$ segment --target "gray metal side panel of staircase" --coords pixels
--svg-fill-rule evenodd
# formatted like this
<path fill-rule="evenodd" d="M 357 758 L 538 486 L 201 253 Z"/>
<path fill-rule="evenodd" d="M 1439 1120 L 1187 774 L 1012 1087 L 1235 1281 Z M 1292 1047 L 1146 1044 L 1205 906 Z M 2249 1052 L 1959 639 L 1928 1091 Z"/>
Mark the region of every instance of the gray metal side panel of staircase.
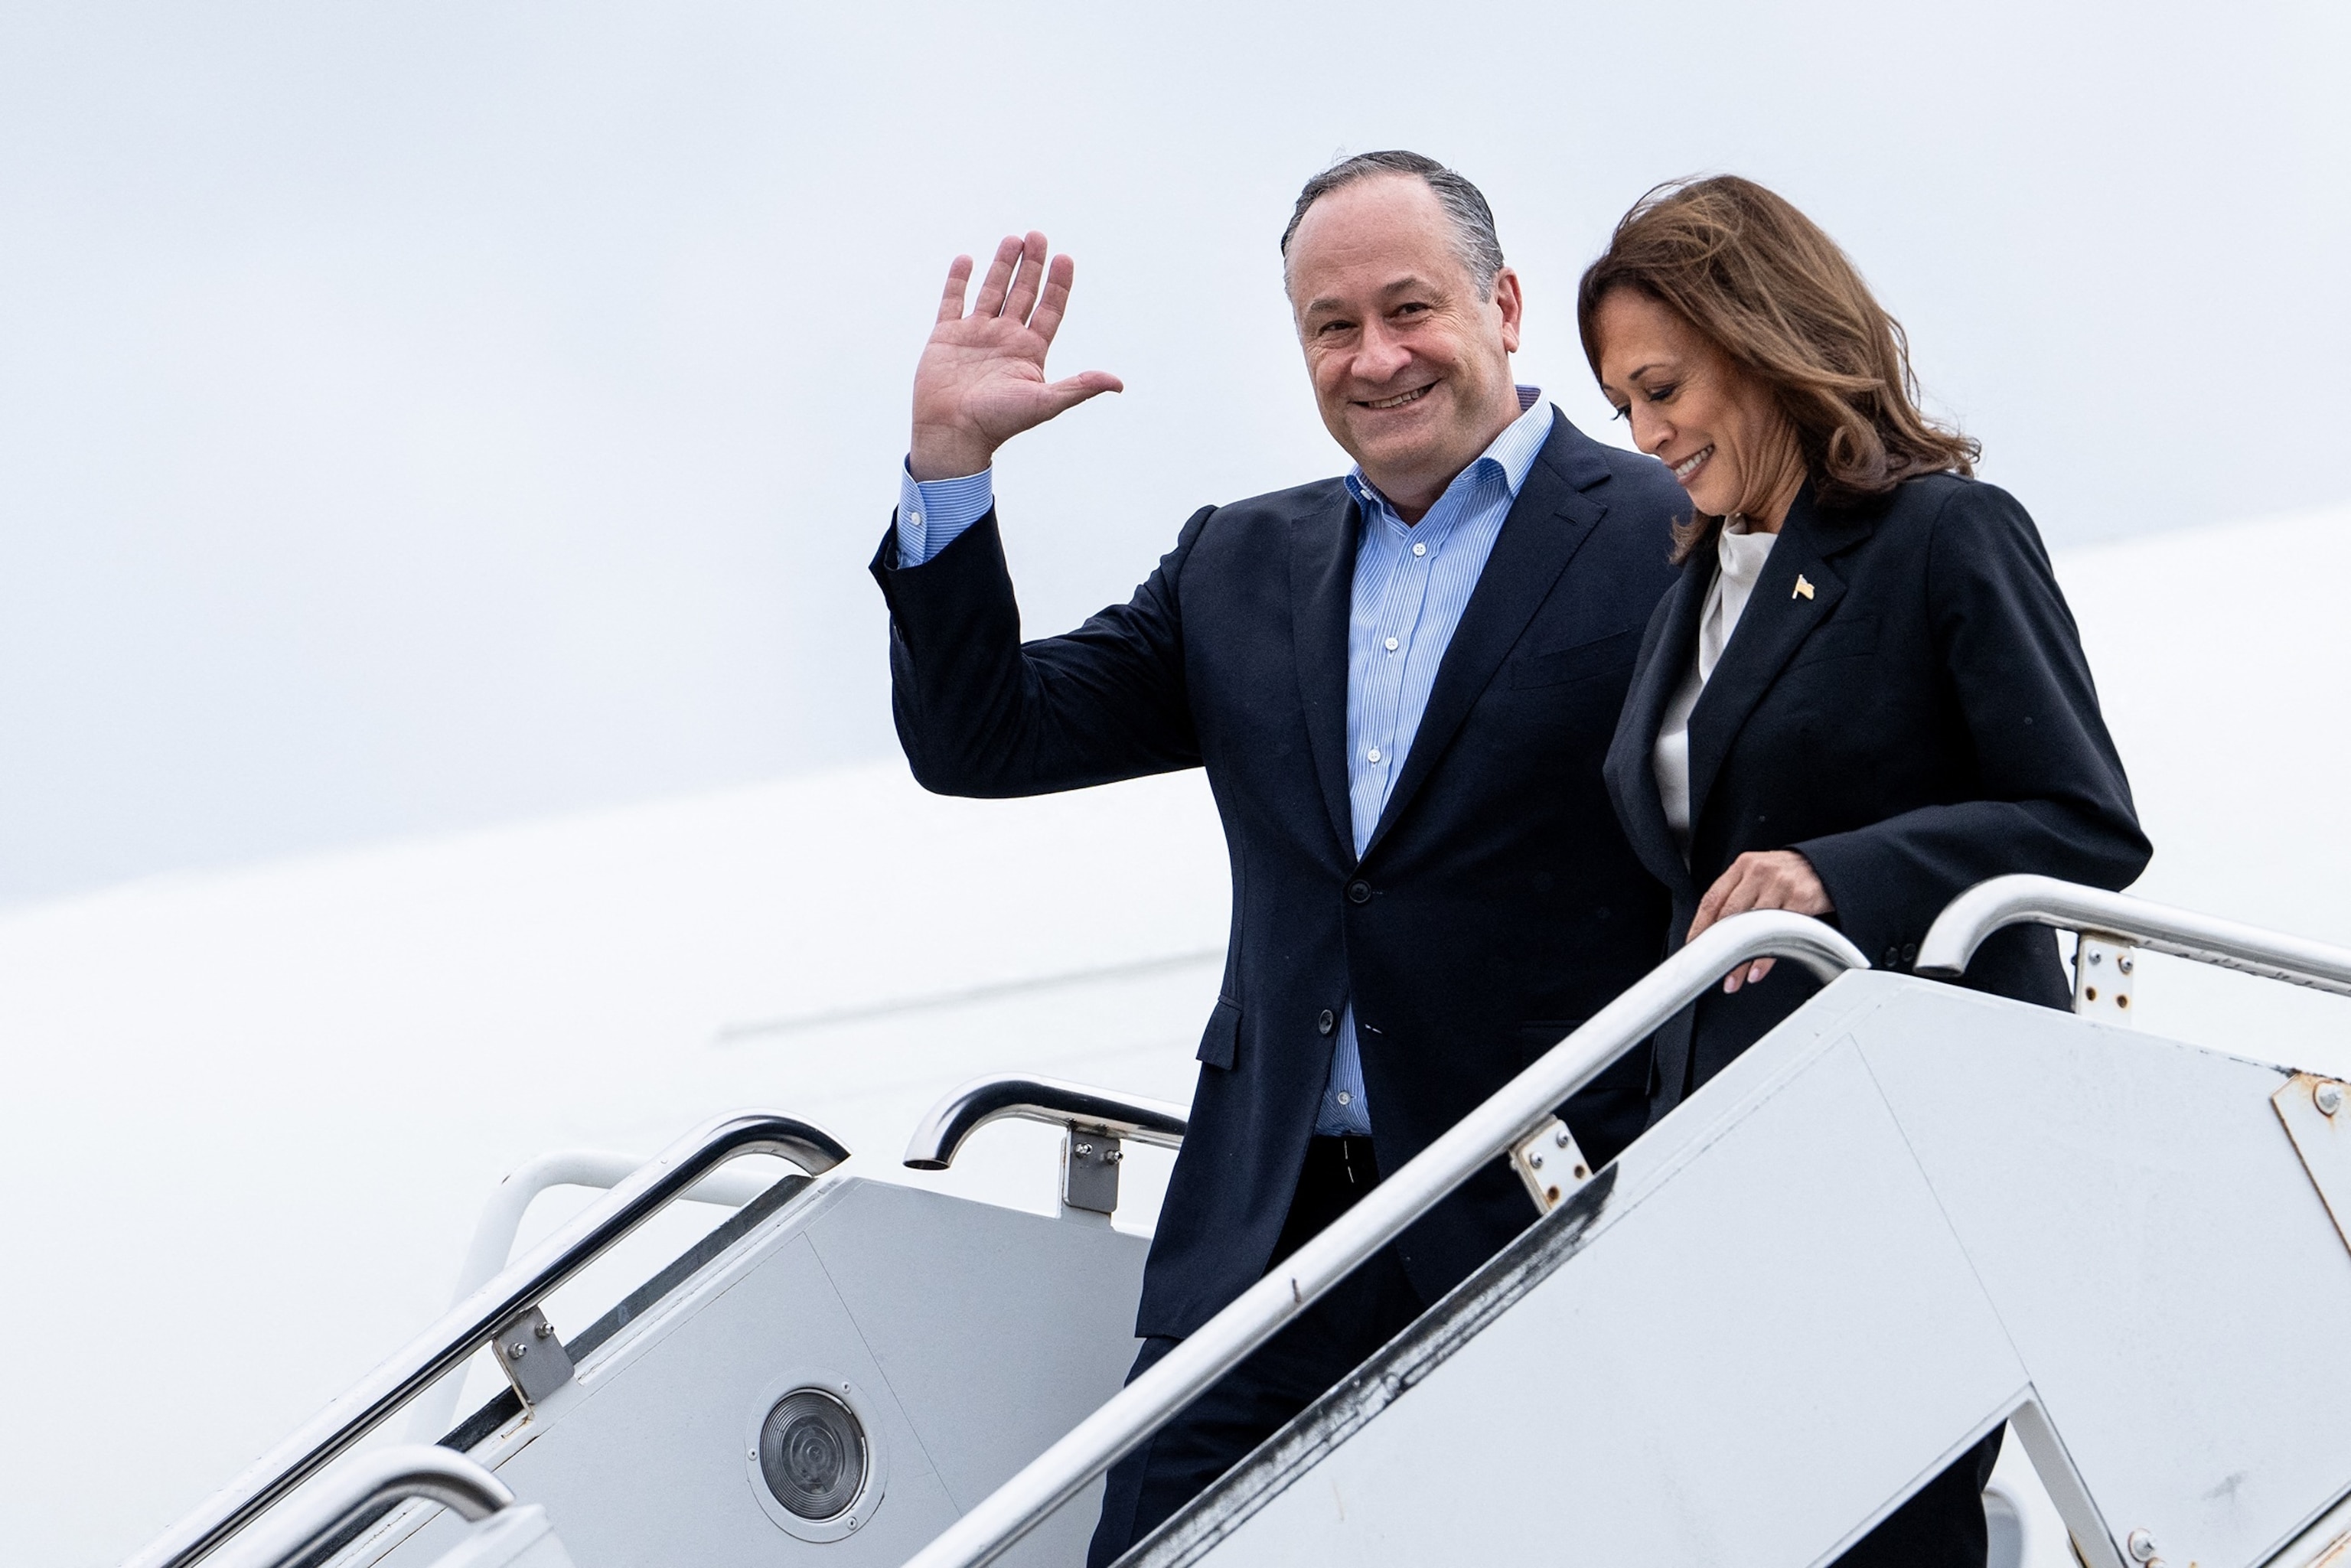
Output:
<path fill-rule="evenodd" d="M 846 1568 L 893 1568 L 1118 1389 L 1134 1350 L 1132 1324 L 1146 1240 L 1095 1225 L 1053 1219 L 899 1186 L 849 1179 L 833 1183 L 787 1208 L 585 1363 L 577 1384 L 480 1453 L 524 1501 L 544 1504 L 579 1568 L 766 1568 L 801 1562 Z M 773 1384 L 801 1380 L 852 1384 L 886 1469 L 886 1492 L 845 1540 L 804 1542 L 778 1527 L 758 1502 L 746 1436 Z M 1081 1559 L 1093 1521 L 1095 1488 L 1007 1558 L 1014 1563 L 1062 1563 Z M 344 1561 L 423 1568 L 458 1540 L 459 1527 L 444 1515 L 384 1550 L 361 1543 Z"/>
<path fill-rule="evenodd" d="M 2028 1398 L 2038 1402 L 2110 1534 L 2091 1543 L 2095 1561 L 2133 1528 L 2148 1530 L 2169 1563 L 2261 1563 L 2351 1482 L 2351 1359 L 2334 1353 L 2351 1313 L 2351 1262 L 2268 1102 L 2282 1074 L 2263 1065 L 1900 977 L 1858 974 L 1839 981 L 1627 1154 L 1597 1212 L 1553 1219 L 1583 1232 L 1502 1315 L 1458 1343 L 1430 1342 L 1304 1417 L 1146 1552 L 1151 1564 L 1509 1561 L 1802 1566 L 1828 1560 L 1965 1445 Z"/>
<path fill-rule="evenodd" d="M 2117 1538 L 2145 1528 L 2168 1563 L 2209 1567 L 2261 1562 L 2351 1482 L 2351 1357 L 2341 1351 L 2351 1319 L 2351 1260 L 2270 1101 L 2284 1079 L 2279 1069 L 2165 1040 L 1907 981 L 1863 1032 L 1870 1068 L 2030 1370 L 2041 1402 Z"/>

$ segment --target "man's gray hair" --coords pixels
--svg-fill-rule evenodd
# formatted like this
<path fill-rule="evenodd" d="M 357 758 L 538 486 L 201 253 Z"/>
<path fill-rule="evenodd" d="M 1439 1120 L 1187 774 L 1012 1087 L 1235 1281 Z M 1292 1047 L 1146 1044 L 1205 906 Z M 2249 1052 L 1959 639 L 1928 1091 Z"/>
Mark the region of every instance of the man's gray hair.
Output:
<path fill-rule="evenodd" d="M 1361 153 L 1335 162 L 1309 180 L 1301 190 L 1280 245 L 1286 270 L 1290 242 L 1309 209 L 1325 194 L 1365 179 L 1386 173 L 1415 174 L 1426 182 L 1454 226 L 1456 253 L 1473 277 L 1481 298 L 1489 298 L 1504 259 L 1489 204 L 1473 183 L 1436 160 L 1407 151 L 1393 150 Z"/>

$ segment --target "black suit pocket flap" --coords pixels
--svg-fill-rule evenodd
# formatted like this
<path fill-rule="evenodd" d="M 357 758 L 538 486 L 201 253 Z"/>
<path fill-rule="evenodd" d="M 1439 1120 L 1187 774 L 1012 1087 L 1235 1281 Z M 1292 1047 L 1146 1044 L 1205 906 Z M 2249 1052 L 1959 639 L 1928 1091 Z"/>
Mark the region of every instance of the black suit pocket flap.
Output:
<path fill-rule="evenodd" d="M 1231 1070 L 1236 1058 L 1238 1030 L 1242 1012 L 1237 1003 L 1220 998 L 1208 1019 L 1196 1058 L 1203 1063 L 1223 1070 Z"/>
<path fill-rule="evenodd" d="M 1805 640 L 1796 662 L 1802 663 L 1871 654 L 1877 650 L 1880 619 L 1873 614 L 1834 619 L 1817 628 Z"/>
<path fill-rule="evenodd" d="M 1541 687 L 1622 672 L 1628 677 L 1637 653 L 1641 632 L 1639 628 L 1627 628 L 1556 650 L 1528 654 L 1512 661 L 1510 683 L 1514 688 Z"/>

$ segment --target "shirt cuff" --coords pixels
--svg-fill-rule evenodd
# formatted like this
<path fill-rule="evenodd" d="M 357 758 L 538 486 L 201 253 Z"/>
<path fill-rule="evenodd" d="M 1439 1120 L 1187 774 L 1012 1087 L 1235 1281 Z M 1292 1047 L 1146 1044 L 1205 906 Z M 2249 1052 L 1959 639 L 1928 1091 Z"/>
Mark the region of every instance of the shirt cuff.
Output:
<path fill-rule="evenodd" d="M 925 482 L 914 480 L 908 466 L 902 462 L 900 497 L 896 528 L 898 566 L 903 569 L 926 564 L 993 507 L 992 467 L 970 476 Z"/>
<path fill-rule="evenodd" d="M 1368 1137 L 1373 1135 L 1362 1072 L 1359 1036 L 1351 1001 L 1344 1007 L 1336 1032 L 1332 1061 L 1313 1131 L 1319 1135 Z"/>

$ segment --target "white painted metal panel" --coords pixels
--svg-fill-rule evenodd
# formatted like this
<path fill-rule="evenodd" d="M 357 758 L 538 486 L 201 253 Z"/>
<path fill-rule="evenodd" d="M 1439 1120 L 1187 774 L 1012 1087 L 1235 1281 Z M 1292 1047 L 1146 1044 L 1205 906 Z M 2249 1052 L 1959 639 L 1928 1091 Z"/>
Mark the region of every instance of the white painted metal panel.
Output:
<path fill-rule="evenodd" d="M 1701 1111 L 1677 1128 L 1704 1149 L 1677 1151 L 1670 1133 L 1645 1152 L 1669 1167 L 1646 1186 L 1634 1176 L 1577 1255 L 1326 1460 L 1248 1520 L 1211 1554 L 1216 1564 L 1538 1561 L 1802 1567 L 1831 1553 L 2007 1411 L 2024 1391 L 2025 1375 L 1854 1045 L 1836 1042 L 1786 1068 L 1727 1124 Z"/>
<path fill-rule="evenodd" d="M 609 1377 L 584 1383 L 580 1398 L 497 1469 L 517 1496 L 546 1505 L 580 1568 L 671 1568 L 676 1564 L 749 1564 L 817 1553 L 847 1568 L 897 1563 L 956 1516 L 926 1457 L 803 1233 L 787 1239 L 760 1264 L 705 1300 Z M 755 1403 L 778 1375 L 803 1370 L 854 1386 L 886 1474 L 886 1496 L 855 1534 L 832 1544 L 805 1545 L 772 1523 L 758 1500 L 747 1464 L 746 1432 Z"/>
<path fill-rule="evenodd" d="M 1904 977 L 1860 973 L 1838 980 L 1601 1176 L 1581 1233 L 1551 1220 L 1154 1542 L 1151 1565 L 1350 1560 L 1372 1565 L 1523 1558 L 1613 1563 L 1802 1564 L 1825 1561 L 1996 1417 L 2011 1412 L 2089 1560 L 2245 1568 L 2270 1562 L 2351 1488 L 2351 1362 L 2335 1352 L 2351 1311 L 2351 1257 L 2274 1105 L 2283 1069 Z M 1480 1290 L 1499 1307 L 1483 1327 L 1461 1307 Z M 2306 1556 L 2338 1528 L 2330 1522 L 2294 1549 Z M 1563 1239 L 1531 1267 L 1541 1235 Z"/>
<path fill-rule="evenodd" d="M 2261 1562 L 2351 1484 L 2351 1360 L 2338 1351 L 2351 1315 L 2351 1258 L 2270 1102 L 2286 1077 L 2278 1068 L 2002 1000 L 1879 977 L 1887 999 L 1860 1030 L 1865 1057 L 2029 1368 L 2045 1410 L 2117 1537 L 2143 1528 L 2170 1563 Z"/>
<path fill-rule="evenodd" d="M 1086 1221 L 1045 1220 L 876 1183 L 811 1221 L 810 1240 L 958 1511 L 971 1507 L 1117 1391 L 1139 1345 L 1133 1336 L 1144 1241 Z M 1062 1512 L 1085 1516 L 1074 1544 L 1080 1557 L 1095 1512 L 1092 1493 Z M 1040 1545 L 1039 1561 L 1057 1560 Z"/>
<path fill-rule="evenodd" d="M 894 1567 L 1117 1389 L 1134 1348 L 1131 1327 L 1146 1240 L 1122 1232 L 850 1177 L 834 1181 L 783 1210 L 583 1363 L 577 1385 L 559 1392 L 514 1431 L 476 1451 L 524 1500 L 544 1506 L 579 1568 L 752 1568 L 806 1562 L 841 1568 Z M 778 1525 L 756 1492 L 745 1431 L 774 1393 L 802 1377 L 850 1384 L 886 1472 L 881 1503 L 838 1541 L 803 1541 Z M 444 1516 L 417 1530 L 394 1523 L 344 1561 L 421 1568 L 457 1544 L 461 1527 Z M 1036 1534 L 1008 1563 L 1063 1563 L 1081 1556 L 1097 1504 L 1089 1495 Z"/>

